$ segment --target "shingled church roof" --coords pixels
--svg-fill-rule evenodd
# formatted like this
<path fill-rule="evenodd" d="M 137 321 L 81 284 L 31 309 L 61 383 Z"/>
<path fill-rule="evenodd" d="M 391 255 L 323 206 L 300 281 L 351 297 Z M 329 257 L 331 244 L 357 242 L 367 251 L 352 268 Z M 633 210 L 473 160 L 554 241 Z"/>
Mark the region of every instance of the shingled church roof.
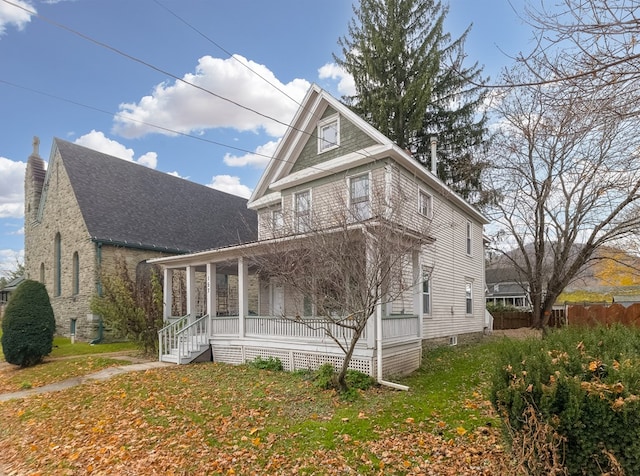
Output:
<path fill-rule="evenodd" d="M 53 148 L 58 150 L 76 197 L 90 235 L 93 241 L 147 249 L 161 250 L 177 253 L 192 252 L 249 242 L 257 239 L 257 213 L 246 208 L 247 200 L 240 197 L 204 186 L 75 144 L 55 138 Z"/>

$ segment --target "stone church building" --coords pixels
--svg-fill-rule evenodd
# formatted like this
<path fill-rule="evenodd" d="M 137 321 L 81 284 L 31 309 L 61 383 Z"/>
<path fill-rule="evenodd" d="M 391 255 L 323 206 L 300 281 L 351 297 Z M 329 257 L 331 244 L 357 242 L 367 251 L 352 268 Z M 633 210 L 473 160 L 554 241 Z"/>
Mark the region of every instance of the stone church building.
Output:
<path fill-rule="evenodd" d="M 58 334 L 68 336 L 72 334 L 79 340 L 96 340 L 100 338 L 100 318 L 91 314 L 90 299 L 100 291 L 100 272 L 114 267 L 117 259 L 124 259 L 131 274 L 147 259 L 193 252 L 253 241 L 258 237 L 256 212 L 247 209 L 245 199 L 201 185 L 75 144 L 55 138 L 47 166 L 39 154 L 39 140 L 35 137 L 32 153 L 28 159 L 25 178 L 25 271 L 27 278 L 40 281 L 46 285 L 55 314 Z"/>

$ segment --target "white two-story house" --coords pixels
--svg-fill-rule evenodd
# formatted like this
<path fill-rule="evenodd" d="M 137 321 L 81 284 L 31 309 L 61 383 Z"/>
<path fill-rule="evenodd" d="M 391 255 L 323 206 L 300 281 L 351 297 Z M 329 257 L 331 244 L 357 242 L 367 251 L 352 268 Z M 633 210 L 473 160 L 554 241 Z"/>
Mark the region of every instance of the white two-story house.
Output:
<path fill-rule="evenodd" d="M 327 316 L 289 281 L 277 279 L 283 274 L 265 269 L 265 255 L 316 247 L 315 237 L 347 229 L 357 242 L 390 246 L 376 235 L 382 229 L 390 229 L 400 245 L 388 253 L 402 254 L 385 282 L 385 291 L 376 295 L 379 300 L 356 346 L 349 366 L 379 378 L 411 372 L 420 366 L 424 341 L 438 340 L 455 344 L 459 335 L 481 334 L 485 327 L 483 226 L 487 221 L 485 217 L 446 186 L 438 177 L 327 92 L 314 85 L 310 89 L 246 205 L 258 213 L 258 241 L 190 254 L 153 260 L 164 268 L 166 328 L 160 332 L 160 360 L 186 363 L 205 351 L 205 358 L 231 363 L 242 363 L 260 357 L 278 357 L 287 370 L 317 367 L 327 362 L 340 365 L 345 353 L 327 334 L 327 326 L 313 326 Z M 176 275 L 186 276 L 187 316 L 172 316 L 172 283 Z M 319 263 L 308 272 L 317 283 L 326 278 L 326 263 Z M 374 276 L 382 270 L 368 268 L 363 276 Z M 365 258 L 366 268 L 382 262 Z M 342 336 L 350 330 L 339 329 Z"/>

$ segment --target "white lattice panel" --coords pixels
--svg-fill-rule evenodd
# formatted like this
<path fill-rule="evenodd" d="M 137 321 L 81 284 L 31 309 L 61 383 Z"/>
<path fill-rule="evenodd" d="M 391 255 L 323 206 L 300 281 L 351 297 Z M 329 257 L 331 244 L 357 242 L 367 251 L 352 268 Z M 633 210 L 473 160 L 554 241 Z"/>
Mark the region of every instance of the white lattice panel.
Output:
<path fill-rule="evenodd" d="M 213 360 L 216 362 L 220 362 L 238 365 L 243 363 L 242 354 L 242 347 L 218 346 L 213 346 Z"/>
<path fill-rule="evenodd" d="M 264 359 L 268 359 L 270 357 L 276 358 L 280 360 L 283 366 L 284 370 L 291 371 L 292 369 L 291 365 L 290 352 L 286 351 L 279 351 L 274 349 L 264 348 L 259 348 L 245 347 L 245 361 L 250 362 L 254 360 L 258 357 L 260 357 Z"/>
<path fill-rule="evenodd" d="M 308 369 L 315 370 L 326 363 L 331 363 L 336 368 L 342 365 L 343 359 L 341 356 L 331 355 L 325 355 L 301 352 L 293 352 L 293 359 L 294 369 Z M 349 368 L 371 375 L 372 375 L 372 366 L 369 360 L 353 358 L 350 363 Z"/>

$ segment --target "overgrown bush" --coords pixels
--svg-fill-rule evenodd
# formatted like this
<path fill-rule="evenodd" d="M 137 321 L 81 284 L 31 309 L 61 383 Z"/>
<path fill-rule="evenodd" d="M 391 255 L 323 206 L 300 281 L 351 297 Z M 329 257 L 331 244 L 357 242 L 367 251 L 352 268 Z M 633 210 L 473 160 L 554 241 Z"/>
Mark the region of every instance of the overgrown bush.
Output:
<path fill-rule="evenodd" d="M 338 382 L 338 377 L 335 367 L 330 363 L 326 363 L 321 366 L 313 373 L 311 378 L 316 386 L 322 389 L 333 389 L 340 390 L 340 386 Z M 352 396 L 356 390 L 365 390 L 371 387 L 376 383 L 375 379 L 366 374 L 355 370 L 348 369 L 346 375 L 347 390 L 343 391 L 346 397 Z"/>
<path fill-rule="evenodd" d="M 505 422 L 516 451 L 522 456 L 521 465 L 531 474 L 563 474 L 558 468 L 558 461 L 562 462 L 568 475 L 640 474 L 640 331 L 616 325 L 610 328 L 600 327 L 589 329 L 566 329 L 553 331 L 544 340 L 508 341 L 501 344 L 491 395 L 493 403 Z"/>
<path fill-rule="evenodd" d="M 117 335 L 128 339 L 135 343 L 146 353 L 156 353 L 158 348 L 158 331 L 163 327 L 163 303 L 162 284 L 159 271 L 154 267 L 138 267 L 135 281 L 131 278 L 125 260 L 121 258 L 116 262 L 115 273 L 104 273 L 101 277 L 103 291 L 101 296 L 94 296 L 91 303 L 92 312 L 101 316 L 107 325 L 112 328 Z"/>
<path fill-rule="evenodd" d="M 259 369 L 274 371 L 283 371 L 283 365 L 281 360 L 277 358 L 273 357 L 263 358 L 259 356 L 249 363 L 250 366 Z"/>
<path fill-rule="evenodd" d="M 55 319 L 48 294 L 43 284 L 32 280 L 26 280 L 18 287 L 7 305 L 2 323 L 2 337 L 1 342 L 6 361 L 12 364 L 27 367 L 40 363 L 44 357 L 52 351 L 53 339 L 55 331 Z"/>

